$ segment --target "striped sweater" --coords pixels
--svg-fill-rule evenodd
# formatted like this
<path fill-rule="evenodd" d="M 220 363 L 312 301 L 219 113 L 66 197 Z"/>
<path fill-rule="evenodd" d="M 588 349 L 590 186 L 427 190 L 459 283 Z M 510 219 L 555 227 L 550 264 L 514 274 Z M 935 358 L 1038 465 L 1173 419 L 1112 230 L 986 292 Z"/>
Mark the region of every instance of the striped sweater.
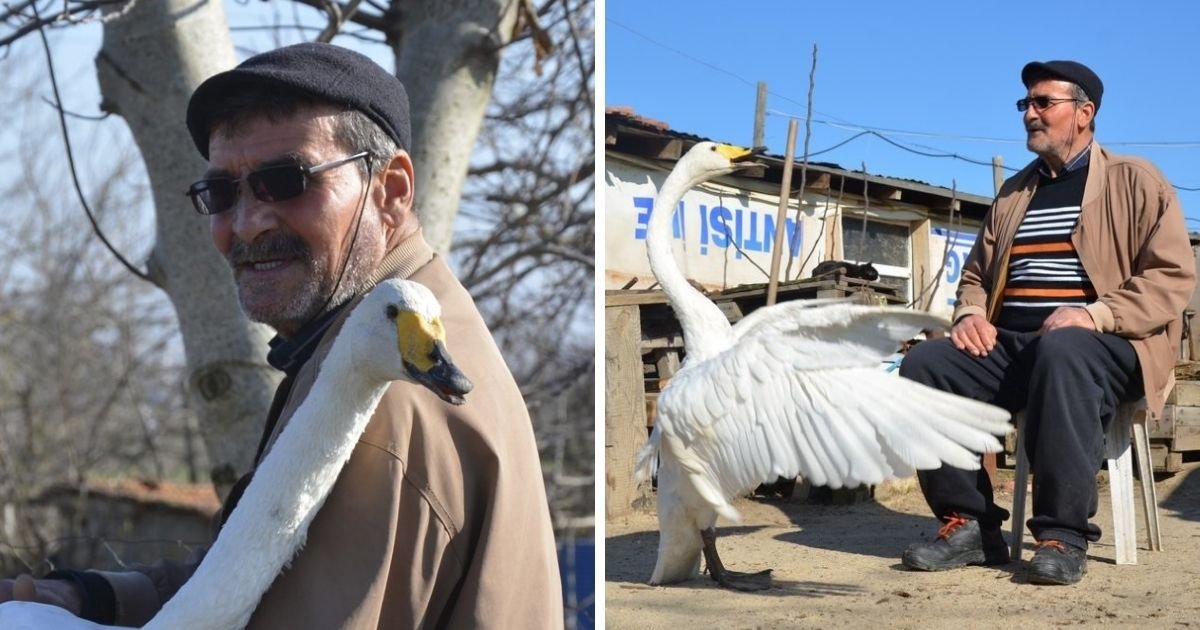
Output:
<path fill-rule="evenodd" d="M 1003 292 L 1001 309 L 997 325 L 1002 328 L 1019 331 L 1037 330 L 1045 318 L 1060 306 L 1082 307 L 1096 300 L 1096 294 L 1071 241 L 1071 235 L 1078 223 L 1088 168 L 1085 164 L 1054 179 L 1043 174 L 1013 242 L 1009 257 L 1008 279 Z"/>

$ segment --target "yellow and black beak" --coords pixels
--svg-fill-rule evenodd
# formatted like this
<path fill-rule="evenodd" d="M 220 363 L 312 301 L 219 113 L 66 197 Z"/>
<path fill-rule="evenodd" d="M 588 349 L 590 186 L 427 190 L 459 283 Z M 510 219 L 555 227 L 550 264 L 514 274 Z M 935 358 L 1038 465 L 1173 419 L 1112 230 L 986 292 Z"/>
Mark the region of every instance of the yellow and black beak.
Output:
<path fill-rule="evenodd" d="M 433 362 L 433 366 L 426 370 L 419 370 L 410 364 L 406 364 L 412 377 L 419 383 L 431 390 L 443 400 L 455 405 L 460 405 L 464 403 L 464 396 L 472 390 L 473 384 L 457 366 L 450 359 L 443 342 L 437 340 L 430 355 Z"/>
<path fill-rule="evenodd" d="M 397 329 L 399 350 L 406 369 L 413 380 L 429 389 L 445 401 L 457 405 L 463 404 L 463 397 L 473 388 L 473 384 L 452 361 L 445 347 L 444 329 L 439 319 L 428 320 L 415 312 L 395 310 L 393 318 Z"/>
<path fill-rule="evenodd" d="M 756 154 L 751 149 L 725 144 L 717 144 L 717 151 L 729 159 L 732 163 L 738 163 L 751 158 Z"/>
<path fill-rule="evenodd" d="M 718 144 L 717 151 L 729 159 L 732 167 L 736 171 L 744 170 L 762 165 L 754 159 L 765 152 L 765 147 L 758 147 L 751 149 L 744 148 L 733 145 L 722 144 Z"/>

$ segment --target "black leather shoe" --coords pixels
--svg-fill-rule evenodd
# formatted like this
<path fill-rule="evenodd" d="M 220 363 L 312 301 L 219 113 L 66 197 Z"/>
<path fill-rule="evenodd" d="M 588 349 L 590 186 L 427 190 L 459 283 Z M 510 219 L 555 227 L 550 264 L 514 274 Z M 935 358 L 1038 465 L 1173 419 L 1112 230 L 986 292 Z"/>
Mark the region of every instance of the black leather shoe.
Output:
<path fill-rule="evenodd" d="M 937 539 L 931 542 L 913 543 L 903 554 L 902 563 L 910 569 L 926 571 L 938 571 L 958 568 L 969 565 L 999 565 L 1009 562 L 1009 549 L 999 528 L 982 529 L 976 520 L 952 515 L 945 518 L 946 524 L 939 530 Z"/>
<path fill-rule="evenodd" d="M 1078 583 L 1086 572 L 1086 550 L 1055 540 L 1036 541 L 1034 555 L 1029 565 L 1028 582 L 1036 584 L 1068 585 Z"/>

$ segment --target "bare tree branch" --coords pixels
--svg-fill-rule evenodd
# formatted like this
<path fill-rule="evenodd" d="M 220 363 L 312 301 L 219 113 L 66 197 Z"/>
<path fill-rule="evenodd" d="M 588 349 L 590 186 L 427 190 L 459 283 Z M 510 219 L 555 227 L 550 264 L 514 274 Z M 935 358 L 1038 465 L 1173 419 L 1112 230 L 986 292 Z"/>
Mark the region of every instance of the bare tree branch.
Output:
<path fill-rule="evenodd" d="M 308 6 L 319 10 L 328 12 L 330 5 L 335 5 L 337 10 L 343 15 L 347 15 L 350 21 L 389 36 L 392 31 L 391 22 L 386 16 L 387 11 L 376 2 L 367 3 L 381 12 L 376 14 L 359 11 L 347 11 L 350 4 L 357 6 L 359 2 L 355 0 L 345 4 L 339 3 L 333 0 L 292 0 L 298 4 Z"/>
<path fill-rule="evenodd" d="M 131 273 L 140 279 L 153 284 L 152 280 L 147 273 L 137 268 L 124 257 L 111 243 L 101 229 L 88 203 L 79 181 L 69 136 L 65 115 L 55 73 L 50 47 L 43 28 L 39 26 L 38 31 L 45 55 L 50 82 L 53 89 L 55 105 L 59 117 L 68 163 L 71 171 L 73 183 L 81 205 L 87 216 L 95 234 L 114 257 Z M 36 19 L 38 17 L 36 3 L 32 7 Z"/>

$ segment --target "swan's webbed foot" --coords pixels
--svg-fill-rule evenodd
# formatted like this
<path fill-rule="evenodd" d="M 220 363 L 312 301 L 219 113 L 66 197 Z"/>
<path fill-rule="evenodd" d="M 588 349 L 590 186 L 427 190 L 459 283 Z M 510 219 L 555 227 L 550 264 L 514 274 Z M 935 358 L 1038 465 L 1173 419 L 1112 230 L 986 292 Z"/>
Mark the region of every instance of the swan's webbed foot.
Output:
<path fill-rule="evenodd" d="M 770 589 L 772 585 L 771 568 L 755 573 L 746 573 L 724 570 L 714 574 L 713 578 L 720 586 L 734 590 L 745 592 L 755 592 Z"/>
<path fill-rule="evenodd" d="M 726 569 L 719 557 L 715 542 L 716 538 L 715 529 L 711 528 L 701 531 L 703 545 L 703 551 L 707 565 L 707 570 L 711 577 L 722 587 L 745 592 L 751 592 L 769 589 L 772 585 L 771 574 L 771 569 L 750 573 L 737 572 Z"/>

